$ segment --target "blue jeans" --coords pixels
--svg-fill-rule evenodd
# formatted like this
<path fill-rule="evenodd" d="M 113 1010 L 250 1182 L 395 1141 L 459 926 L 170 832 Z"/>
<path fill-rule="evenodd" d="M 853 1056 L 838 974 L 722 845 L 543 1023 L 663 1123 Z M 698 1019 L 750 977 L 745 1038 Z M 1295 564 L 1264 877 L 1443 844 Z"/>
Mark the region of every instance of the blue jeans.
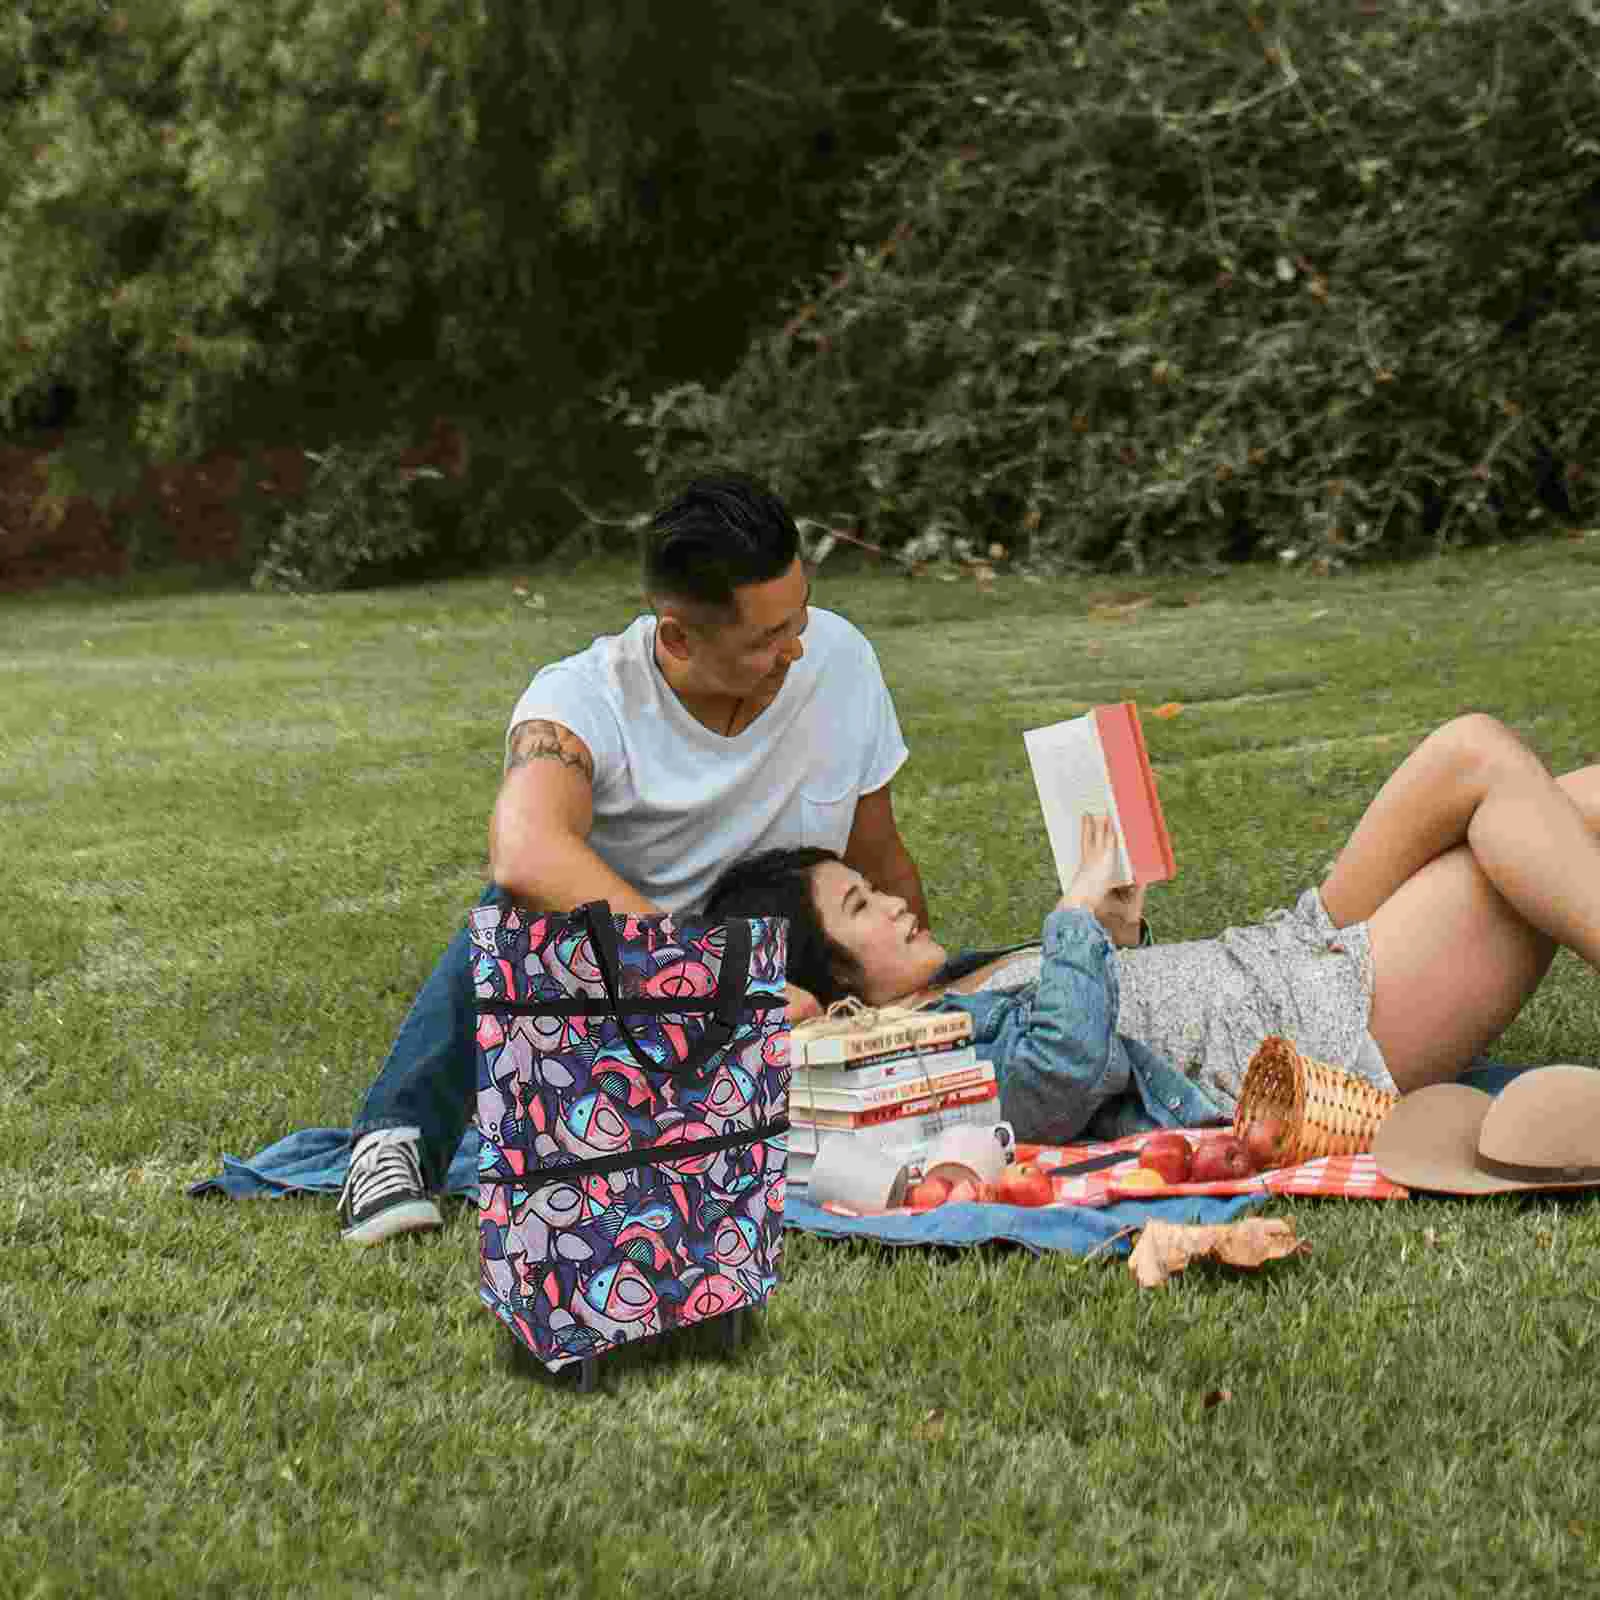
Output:
<path fill-rule="evenodd" d="M 469 1129 L 476 1086 L 476 1028 L 469 933 L 462 925 L 411 1006 L 376 1081 L 370 1086 L 352 1130 L 352 1143 L 366 1134 L 388 1127 L 417 1126 L 421 1131 L 421 1160 L 424 1179 L 431 1190 L 443 1190 L 454 1153 Z M 477 904 L 491 904 L 499 890 L 491 883 Z"/>

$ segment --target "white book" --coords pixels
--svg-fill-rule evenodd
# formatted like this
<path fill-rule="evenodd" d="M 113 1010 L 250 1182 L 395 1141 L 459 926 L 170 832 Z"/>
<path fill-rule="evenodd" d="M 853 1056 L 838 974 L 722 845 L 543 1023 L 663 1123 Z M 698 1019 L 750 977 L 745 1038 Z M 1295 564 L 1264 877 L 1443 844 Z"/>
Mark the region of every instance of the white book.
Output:
<path fill-rule="evenodd" d="M 910 1116 L 850 1129 L 821 1128 L 792 1119 L 786 1144 L 791 1158 L 797 1153 L 814 1155 L 820 1148 L 819 1142 L 837 1138 L 847 1138 L 875 1148 L 896 1152 L 910 1145 L 922 1144 L 950 1127 L 973 1125 L 991 1126 L 997 1121 L 998 1097 L 997 1086 L 990 1083 L 987 1094 Z"/>
<path fill-rule="evenodd" d="M 846 1109 L 800 1104 L 791 1099 L 789 1105 L 791 1125 L 857 1131 L 885 1128 L 884 1138 L 888 1140 L 887 1124 L 901 1124 L 935 1111 L 943 1111 L 974 1102 L 994 1100 L 999 1092 L 991 1070 L 987 1080 L 974 1076 L 974 1081 L 922 1094 L 902 1102 Z"/>
<path fill-rule="evenodd" d="M 918 1073 L 871 1086 L 856 1088 L 844 1088 L 808 1082 L 809 1074 L 804 1071 L 792 1074 L 788 1094 L 790 1113 L 823 1110 L 847 1114 L 864 1114 L 953 1090 L 994 1081 L 995 1073 L 991 1062 L 975 1060 L 957 1069 L 926 1074 Z"/>
<path fill-rule="evenodd" d="M 979 1064 L 976 1047 L 969 1044 L 954 1049 L 907 1053 L 892 1057 L 873 1059 L 854 1066 L 814 1067 L 791 1059 L 790 1096 L 821 1095 L 832 1092 L 861 1092 L 881 1086 L 915 1084 L 969 1070 Z"/>
<path fill-rule="evenodd" d="M 1079 866 L 1081 818 L 1087 813 L 1109 815 L 1118 839 L 1117 883 L 1124 885 L 1163 881 L 1175 875 L 1175 862 L 1134 704 L 1099 706 L 1084 716 L 1024 732 L 1023 736 L 1062 890 L 1066 890 Z"/>
<path fill-rule="evenodd" d="M 938 1053 L 970 1044 L 973 1032 L 972 1018 L 962 1011 L 942 1012 L 886 1006 L 852 1015 L 811 1018 L 791 1028 L 791 1060 L 795 1066 L 853 1070 L 866 1064 L 919 1053 Z"/>

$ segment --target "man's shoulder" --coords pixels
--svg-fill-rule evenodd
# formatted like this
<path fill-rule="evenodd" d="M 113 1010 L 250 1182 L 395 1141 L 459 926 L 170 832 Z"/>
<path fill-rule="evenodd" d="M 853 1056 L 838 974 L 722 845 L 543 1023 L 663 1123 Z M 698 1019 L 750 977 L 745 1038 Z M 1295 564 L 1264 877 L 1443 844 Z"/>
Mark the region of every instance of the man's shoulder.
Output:
<path fill-rule="evenodd" d="M 844 652 L 848 651 L 863 655 L 876 655 L 873 647 L 863 632 L 842 614 L 813 604 L 810 608 L 810 616 L 807 631 L 807 649 L 815 643 Z"/>
<path fill-rule="evenodd" d="M 596 748 L 596 741 L 613 744 L 626 720 L 626 707 L 646 702 L 651 692 L 649 654 L 654 618 L 640 617 L 620 634 L 600 636 L 584 649 L 538 667 L 520 694 L 511 712 L 510 727 L 527 720 L 547 719 L 565 725 Z"/>
<path fill-rule="evenodd" d="M 805 635 L 805 658 L 809 660 L 818 686 L 833 695 L 859 692 L 863 673 L 881 676 L 881 666 L 872 643 L 857 626 L 839 613 L 813 605 Z"/>
<path fill-rule="evenodd" d="M 654 618 L 646 615 L 635 619 L 626 629 L 616 634 L 599 636 L 581 650 L 542 665 L 535 670 L 531 683 L 538 684 L 543 680 L 559 680 L 576 689 L 584 686 L 604 694 L 622 689 L 630 677 L 649 663 L 649 636 Z"/>

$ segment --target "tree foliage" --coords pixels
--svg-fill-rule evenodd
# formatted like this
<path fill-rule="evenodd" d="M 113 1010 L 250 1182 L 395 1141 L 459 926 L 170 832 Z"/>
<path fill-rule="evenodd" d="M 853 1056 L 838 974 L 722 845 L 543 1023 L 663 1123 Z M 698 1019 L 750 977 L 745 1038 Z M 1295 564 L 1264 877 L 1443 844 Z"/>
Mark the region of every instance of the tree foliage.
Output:
<path fill-rule="evenodd" d="M 887 30 L 846 0 L 692 0 L 664 11 L 647 0 L 189 0 L 14 0 L 0 17 L 0 424 L 48 384 L 71 384 L 94 431 L 129 425 L 137 448 L 158 454 L 196 451 L 289 410 L 327 438 L 382 431 L 396 412 L 450 407 L 487 416 L 525 407 L 529 429 L 559 433 L 601 377 L 640 377 L 656 355 L 703 372 L 707 345 L 734 355 L 746 336 L 727 313 L 742 283 L 773 294 L 832 218 L 837 196 L 818 181 L 813 136 L 861 127 L 873 108 L 851 97 L 868 84 L 846 67 L 887 63 Z"/>
<path fill-rule="evenodd" d="M 844 208 L 846 254 L 757 336 L 725 383 L 683 382 L 639 399 L 619 385 L 609 411 L 635 431 L 645 469 L 662 483 L 713 457 L 769 477 L 801 513 L 922 554 L 997 540 L 1053 565 L 1201 565 L 1261 550 L 1330 568 L 1371 549 L 1502 536 L 1548 508 L 1575 515 L 1593 506 L 1600 279 L 1600 10 L 1589 0 L 1289 0 L 1249 7 L 1232 0 L 1038 1 L 1009 19 L 947 11 L 933 27 L 898 26 L 936 66 L 909 104 L 898 149 L 875 162 Z"/>

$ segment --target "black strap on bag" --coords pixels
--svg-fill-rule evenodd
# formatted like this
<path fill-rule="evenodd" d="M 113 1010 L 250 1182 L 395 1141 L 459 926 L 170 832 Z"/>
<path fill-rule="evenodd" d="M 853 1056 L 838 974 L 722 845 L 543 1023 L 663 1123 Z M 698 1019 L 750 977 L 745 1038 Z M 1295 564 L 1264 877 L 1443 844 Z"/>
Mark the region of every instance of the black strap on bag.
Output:
<path fill-rule="evenodd" d="M 638 1044 L 622 1015 L 621 962 L 613 916 L 608 901 L 599 900 L 583 904 L 574 914 L 585 921 L 605 991 L 610 1014 L 636 1062 L 647 1072 L 684 1076 L 694 1076 L 710 1058 L 727 1047 L 735 1034 L 748 983 L 752 941 L 748 921 L 736 918 L 725 925 L 725 945 L 714 1002 L 703 999 L 669 1002 L 673 1011 L 686 1013 L 712 1009 L 701 1038 L 680 1064 L 656 1062 Z M 642 1009 L 653 1011 L 663 1009 L 658 1002 Z"/>
<path fill-rule="evenodd" d="M 622 1001 L 622 963 L 609 901 L 590 901 L 572 912 L 584 922 L 605 989 L 605 1001 L 525 1002 L 515 1005 L 479 1000 L 478 1011 L 488 1010 L 611 1017 L 634 1059 L 647 1072 L 665 1072 L 672 1077 L 692 1077 L 715 1055 L 729 1046 L 739 1028 L 739 1013 L 750 978 L 750 924 L 738 917 L 726 925 L 717 995 L 691 1000 L 656 998 Z M 710 1012 L 703 1035 L 681 1062 L 655 1061 L 642 1047 L 622 1016 L 622 1005 L 639 1014 Z"/>
<path fill-rule="evenodd" d="M 558 1183 L 570 1183 L 579 1177 L 637 1169 L 646 1166 L 672 1166 L 679 1162 L 773 1140 L 789 1132 L 791 1126 L 787 1115 L 734 1132 L 705 1139 L 631 1148 L 605 1156 L 578 1160 L 563 1156 L 549 1164 L 539 1164 L 530 1139 L 519 1145 L 530 1160 L 525 1172 L 508 1176 L 483 1175 L 481 1181 L 493 1186 L 533 1191 Z M 1108 1160 L 1127 1161 L 1128 1153 L 1121 1150 Z"/>

